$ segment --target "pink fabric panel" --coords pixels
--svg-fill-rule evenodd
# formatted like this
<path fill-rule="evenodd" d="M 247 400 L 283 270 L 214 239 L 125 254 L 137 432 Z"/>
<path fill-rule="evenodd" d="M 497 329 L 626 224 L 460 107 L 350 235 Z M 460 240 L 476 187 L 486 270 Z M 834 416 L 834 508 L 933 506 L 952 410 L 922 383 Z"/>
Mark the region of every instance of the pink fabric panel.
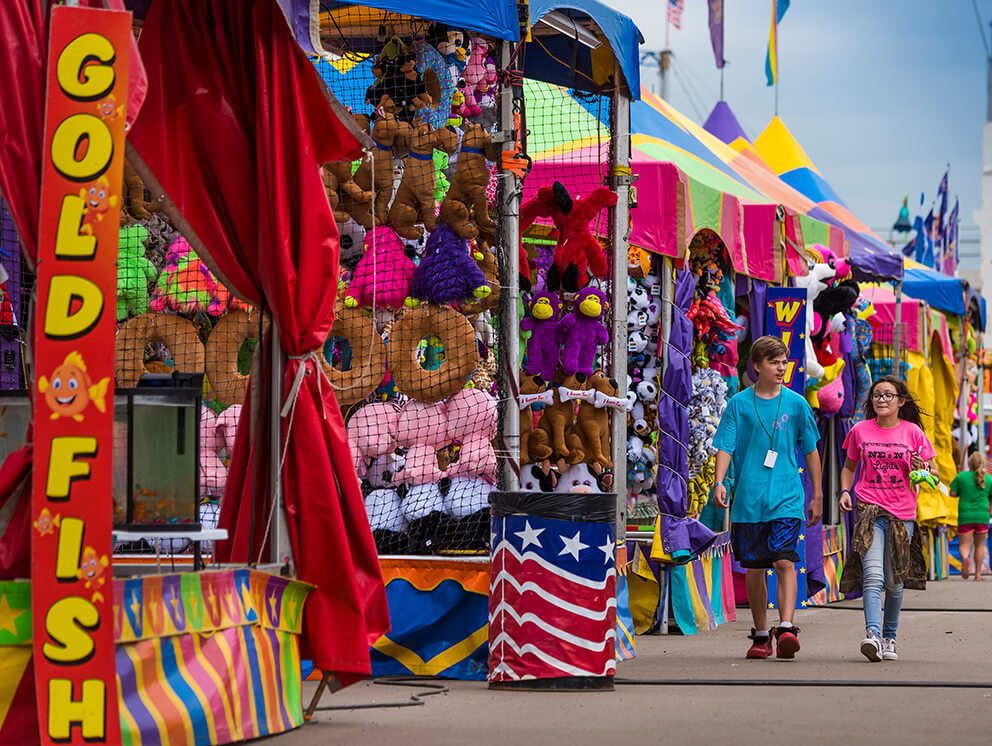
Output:
<path fill-rule="evenodd" d="M 638 207 L 631 211 L 632 232 L 629 243 L 652 252 L 672 257 L 679 257 L 678 235 L 677 188 L 679 180 L 679 169 L 670 163 L 644 163 L 634 165 L 634 172 L 637 176 Z"/>
<path fill-rule="evenodd" d="M 743 271 L 751 277 L 769 282 L 775 282 L 775 268 L 773 244 L 776 205 L 752 204 L 744 204 L 743 209 L 743 224 L 744 252 L 746 252 L 746 262 L 736 266 L 739 271 Z"/>
<path fill-rule="evenodd" d="M 808 274 L 808 267 L 804 255 L 804 242 L 800 236 L 798 216 L 790 213 L 785 223 L 787 241 L 785 246 L 787 272 L 791 276 L 803 276 Z M 792 246 L 798 247 L 794 250 Z"/>
<path fill-rule="evenodd" d="M 886 337 L 891 336 L 891 331 L 895 322 L 895 302 L 894 293 L 886 288 L 876 287 L 863 287 L 862 296 L 871 300 L 874 306 L 875 313 L 869 320 L 873 330 L 882 328 L 887 330 Z M 922 337 L 920 326 L 919 301 L 903 297 L 902 304 L 902 320 L 905 325 L 903 337 L 901 343 L 905 349 L 923 352 L 919 343 Z"/>

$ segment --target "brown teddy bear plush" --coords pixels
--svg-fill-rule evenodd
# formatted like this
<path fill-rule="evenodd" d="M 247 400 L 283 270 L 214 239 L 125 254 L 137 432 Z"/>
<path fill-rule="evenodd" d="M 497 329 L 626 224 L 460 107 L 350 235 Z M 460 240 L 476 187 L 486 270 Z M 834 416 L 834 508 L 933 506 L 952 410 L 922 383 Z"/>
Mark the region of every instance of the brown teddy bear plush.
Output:
<path fill-rule="evenodd" d="M 159 198 L 146 199 L 143 181 L 131 164 L 125 158 L 124 167 L 124 185 L 126 196 L 125 206 L 127 212 L 136 220 L 146 221 L 152 218 L 152 213 L 162 212 L 162 206 Z M 122 210 L 121 219 L 121 226 L 127 223 L 127 214 Z"/>
<path fill-rule="evenodd" d="M 376 225 L 385 225 L 388 207 L 393 195 L 394 185 L 394 163 L 393 146 L 401 146 L 405 143 L 411 127 L 404 122 L 399 121 L 393 114 L 383 113 L 372 126 L 371 135 L 375 148 L 371 153 L 372 165 L 369 173 L 368 189 L 374 188 L 374 206 L 373 215 L 366 216 L 366 222 L 359 221 L 367 230 L 373 228 L 373 217 Z M 364 176 L 359 168 L 356 179 L 360 188 L 367 189 L 362 180 Z"/>
<path fill-rule="evenodd" d="M 440 216 L 441 221 L 452 227 L 461 238 L 472 239 L 482 233 L 492 237 L 495 231 L 495 226 L 489 215 L 486 194 L 489 176 L 486 160 L 496 161 L 499 154 L 489 135 L 480 125 L 472 123 L 465 126 L 455 171 L 448 193 L 441 207 Z"/>
<path fill-rule="evenodd" d="M 553 451 L 547 443 L 532 442 L 532 438 L 534 414 L 530 402 L 520 408 L 520 461 L 521 465 L 548 459 Z M 519 389 L 521 397 L 520 404 L 524 404 L 534 395 L 546 393 L 546 386 L 533 376 L 521 374 Z"/>
<path fill-rule="evenodd" d="M 368 230 L 373 227 L 372 212 L 375 195 L 372 190 L 372 179 L 373 157 L 372 153 L 366 153 L 352 178 L 361 192 L 372 195 L 368 202 L 357 202 L 353 200 L 346 194 L 341 195 L 340 208 L 347 213 L 359 224 Z M 352 117 L 363 132 L 371 136 L 370 130 L 371 124 L 368 115 L 357 113 Z"/>
<path fill-rule="evenodd" d="M 546 405 L 536 427 L 533 431 L 529 443 L 529 450 L 535 456 L 550 449 L 553 460 L 574 464 L 582 462 L 585 457 L 579 437 L 572 429 L 575 415 L 575 402 L 571 400 L 562 402 L 558 388 L 554 390 L 554 402 Z M 564 379 L 560 384 L 566 388 L 577 389 L 581 386 L 573 375 Z"/>
<path fill-rule="evenodd" d="M 410 151 L 404 161 L 404 172 L 388 215 L 388 223 L 400 237 L 418 241 L 423 235 L 424 229 L 415 224 L 420 223 L 430 232 L 438 226 L 435 214 L 435 194 L 436 172 L 434 161 L 434 149 L 443 150 L 449 154 L 453 153 L 453 133 L 446 129 L 434 130 L 429 123 L 416 118 L 405 143 Z"/>
<path fill-rule="evenodd" d="M 321 169 L 326 193 L 337 223 L 346 223 L 352 215 L 351 208 L 364 205 L 367 213 L 372 204 L 374 196 L 371 191 L 363 190 L 352 176 L 352 163 L 348 161 L 338 161 L 324 164 Z"/>
<path fill-rule="evenodd" d="M 598 407 L 592 402 L 583 400 L 579 403 L 577 416 L 570 432 L 578 437 L 586 462 L 609 470 L 613 468 L 613 462 L 611 456 L 611 442 L 610 409 L 604 406 Z M 585 390 L 594 390 L 611 397 L 616 397 L 618 389 L 614 380 L 607 377 L 602 371 L 598 370 L 580 386 Z"/>

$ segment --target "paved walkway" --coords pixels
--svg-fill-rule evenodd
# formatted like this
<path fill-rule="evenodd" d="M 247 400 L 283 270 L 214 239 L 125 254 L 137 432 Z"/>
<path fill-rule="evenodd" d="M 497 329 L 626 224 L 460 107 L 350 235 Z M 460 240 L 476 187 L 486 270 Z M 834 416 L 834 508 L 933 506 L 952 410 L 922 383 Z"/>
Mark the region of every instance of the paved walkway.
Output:
<path fill-rule="evenodd" d="M 450 693 L 428 697 L 424 707 L 324 712 L 298 731 L 267 741 L 275 746 L 302 744 L 402 744 L 406 746 L 514 746 L 518 744 L 675 744 L 682 746 L 722 744 L 785 744 L 849 746 L 860 744 L 929 744 L 951 742 L 959 746 L 992 744 L 992 577 L 982 583 L 953 580 L 932 584 L 927 592 L 906 591 L 900 633 L 900 662 L 869 664 L 858 651 L 864 624 L 859 601 L 805 611 L 798 615 L 803 649 L 795 661 L 744 661 L 749 620 L 746 608 L 740 610 L 742 620 L 693 637 L 637 637 L 637 659 L 619 666 L 618 677 L 636 680 L 665 679 L 784 679 L 797 682 L 988 682 L 989 687 L 976 689 L 809 686 L 618 686 L 614 693 L 533 693 L 489 691 L 483 682 L 449 682 Z M 323 699 L 326 706 L 404 701 L 413 690 L 362 684 Z M 308 698 L 315 684 L 306 683 L 303 694 Z M 912 611 L 935 608 L 943 611 Z"/>

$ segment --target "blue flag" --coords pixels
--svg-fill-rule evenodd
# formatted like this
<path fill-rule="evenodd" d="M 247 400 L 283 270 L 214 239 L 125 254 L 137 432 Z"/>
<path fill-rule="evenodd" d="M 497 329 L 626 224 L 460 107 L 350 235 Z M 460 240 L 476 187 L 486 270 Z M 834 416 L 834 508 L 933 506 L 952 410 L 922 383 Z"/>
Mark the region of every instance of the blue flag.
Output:
<path fill-rule="evenodd" d="M 912 228 L 915 232 L 914 238 L 909 241 L 903 250 L 903 254 L 909 257 L 920 263 L 924 263 L 924 259 L 926 252 L 926 238 L 923 214 L 924 194 L 921 193 L 919 209 L 914 221 Z"/>

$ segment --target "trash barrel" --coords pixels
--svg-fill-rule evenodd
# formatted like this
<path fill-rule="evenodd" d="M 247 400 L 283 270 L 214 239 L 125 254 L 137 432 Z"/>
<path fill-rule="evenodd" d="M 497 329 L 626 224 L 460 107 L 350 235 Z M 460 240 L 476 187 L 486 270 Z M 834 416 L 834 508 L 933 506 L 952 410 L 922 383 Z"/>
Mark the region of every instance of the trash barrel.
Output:
<path fill-rule="evenodd" d="M 493 492 L 490 497 L 492 531 L 489 609 L 489 687 L 506 689 L 613 690 L 616 665 L 616 494 L 596 493 Z"/>

